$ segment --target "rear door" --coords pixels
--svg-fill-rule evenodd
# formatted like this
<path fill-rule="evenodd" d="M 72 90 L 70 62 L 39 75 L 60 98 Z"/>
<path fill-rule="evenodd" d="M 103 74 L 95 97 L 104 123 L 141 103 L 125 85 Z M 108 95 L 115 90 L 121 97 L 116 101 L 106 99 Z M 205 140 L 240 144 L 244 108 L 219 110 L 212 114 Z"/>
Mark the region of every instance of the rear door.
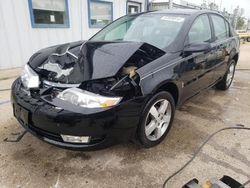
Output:
<path fill-rule="evenodd" d="M 223 77 L 225 73 L 227 70 L 227 64 L 229 60 L 229 54 L 230 38 L 229 27 L 228 23 L 222 16 L 215 14 L 210 14 L 211 18 L 213 27 L 214 34 L 213 39 L 214 37 L 214 41 L 212 44 L 213 47 L 216 48 L 216 61 L 214 61 L 215 66 L 213 80 L 214 82 Z"/>

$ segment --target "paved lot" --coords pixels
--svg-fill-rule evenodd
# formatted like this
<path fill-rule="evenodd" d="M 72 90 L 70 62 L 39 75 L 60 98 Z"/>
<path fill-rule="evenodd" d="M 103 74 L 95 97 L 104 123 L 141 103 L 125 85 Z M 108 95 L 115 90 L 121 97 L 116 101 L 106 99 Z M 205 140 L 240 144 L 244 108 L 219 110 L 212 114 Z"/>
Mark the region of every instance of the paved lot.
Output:
<path fill-rule="evenodd" d="M 234 125 L 240 123 L 250 127 L 250 70 L 246 70 L 250 68 L 249 56 L 250 48 L 249 43 L 242 46 L 240 61 L 238 68 L 245 70 L 237 70 L 235 79 L 233 84 L 229 91 L 223 92 L 212 89 L 196 98 L 193 99 L 177 111 L 173 127 L 169 135 L 162 144 L 154 148 L 148 149 L 140 149 L 132 144 L 122 145 L 118 145 L 104 150 L 92 152 L 77 152 L 61 149 L 47 144 L 39 140 L 28 134 L 18 143 L 7 143 L 3 141 L 6 138 L 12 138 L 22 130 L 12 115 L 12 109 L 9 103 L 0 106 L 0 187 L 113 187 L 160 187 L 165 179 L 188 160 L 194 151 L 211 133 L 220 128 Z M 231 176 L 243 182 L 250 178 L 250 132 L 243 131 L 226 131 L 217 136 L 208 143 L 194 161 L 185 170 L 170 181 L 169 187 L 176 188 L 195 177 L 202 181 L 214 177 L 219 178 L 226 174 Z M 15 70 L 0 71 L 0 89 L 9 87 L 14 78 L 21 69 L 13 69 Z M 9 100 L 9 91 L 0 92 L 0 101 Z"/>

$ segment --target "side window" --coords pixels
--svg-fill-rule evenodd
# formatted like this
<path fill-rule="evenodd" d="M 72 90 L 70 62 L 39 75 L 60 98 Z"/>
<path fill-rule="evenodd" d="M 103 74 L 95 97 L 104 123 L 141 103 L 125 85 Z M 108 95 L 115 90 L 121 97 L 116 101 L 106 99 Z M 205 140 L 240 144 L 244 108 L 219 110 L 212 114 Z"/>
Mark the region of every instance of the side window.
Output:
<path fill-rule="evenodd" d="M 205 15 L 202 15 L 197 18 L 196 19 L 191 27 L 191 28 L 188 34 L 187 43 L 189 44 L 196 43 L 209 42 L 211 38 L 211 32 L 209 20 L 207 15 L 203 14 Z"/>
<path fill-rule="evenodd" d="M 216 39 L 219 40 L 227 38 L 227 32 L 224 19 L 222 17 L 215 15 L 211 15 L 212 20 L 213 22 L 215 34 Z"/>

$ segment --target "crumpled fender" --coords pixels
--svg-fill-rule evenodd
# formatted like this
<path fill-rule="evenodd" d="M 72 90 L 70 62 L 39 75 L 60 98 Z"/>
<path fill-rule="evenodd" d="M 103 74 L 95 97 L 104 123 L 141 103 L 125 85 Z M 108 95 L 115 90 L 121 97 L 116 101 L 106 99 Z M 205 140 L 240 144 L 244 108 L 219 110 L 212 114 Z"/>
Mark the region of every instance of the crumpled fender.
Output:
<path fill-rule="evenodd" d="M 142 94 L 145 95 L 152 93 L 156 88 L 157 90 L 156 86 L 160 86 L 162 83 L 171 82 L 177 78 L 178 77 L 177 66 L 179 66 L 179 62 L 183 61 L 183 58 L 179 57 L 179 54 L 175 54 L 167 53 L 166 54 L 146 65 L 142 67 L 136 71 L 139 75 L 140 77 L 140 82 L 139 84 L 141 88 Z M 181 83 L 174 81 L 177 86 L 177 87 L 181 87 Z"/>

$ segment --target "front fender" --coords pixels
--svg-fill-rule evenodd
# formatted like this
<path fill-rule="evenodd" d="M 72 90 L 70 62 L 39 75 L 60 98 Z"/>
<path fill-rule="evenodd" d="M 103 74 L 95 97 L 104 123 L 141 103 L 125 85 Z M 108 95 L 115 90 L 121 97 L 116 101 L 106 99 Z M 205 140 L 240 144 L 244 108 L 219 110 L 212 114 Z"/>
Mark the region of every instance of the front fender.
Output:
<path fill-rule="evenodd" d="M 165 84 L 169 82 L 176 84 L 179 90 L 181 87 L 181 83 L 178 82 L 179 75 L 178 72 L 178 67 L 181 60 L 182 62 L 182 58 L 175 58 L 168 56 L 169 57 L 164 57 L 160 58 L 153 62 L 137 70 L 138 75 L 139 74 L 140 78 L 140 82 L 139 84 L 141 88 L 142 94 L 146 95 L 152 93 L 160 87 Z"/>

